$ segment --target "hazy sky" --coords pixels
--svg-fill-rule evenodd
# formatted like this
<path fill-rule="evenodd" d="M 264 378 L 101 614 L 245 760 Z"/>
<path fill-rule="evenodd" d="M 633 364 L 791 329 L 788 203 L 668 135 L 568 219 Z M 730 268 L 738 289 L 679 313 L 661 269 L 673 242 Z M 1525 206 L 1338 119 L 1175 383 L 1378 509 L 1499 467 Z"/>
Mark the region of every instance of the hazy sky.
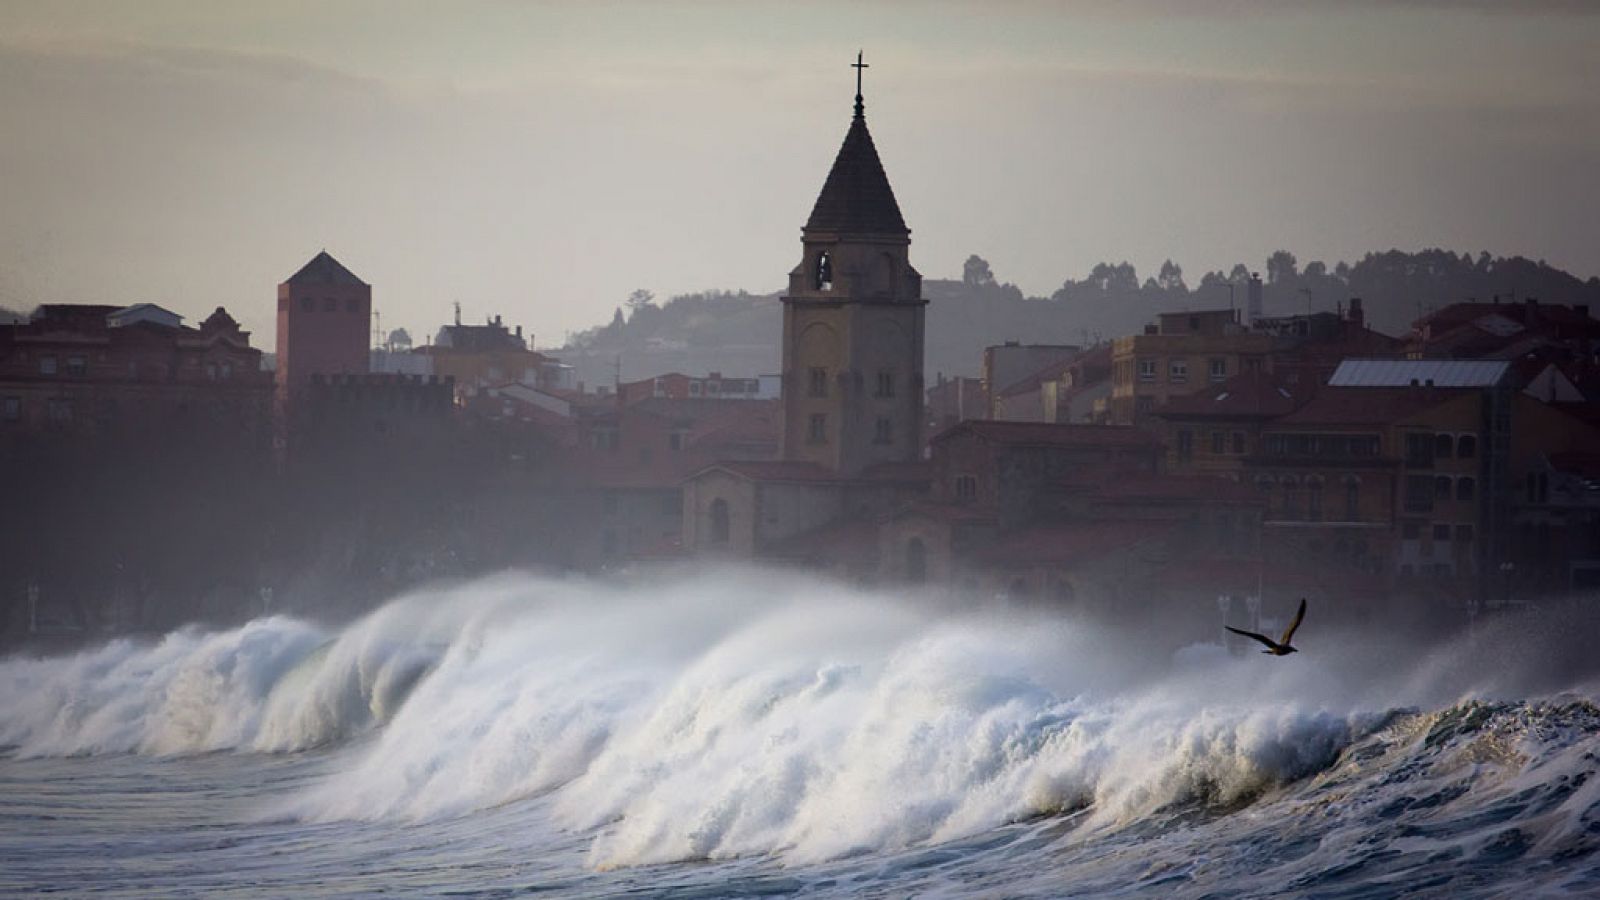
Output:
<path fill-rule="evenodd" d="M 225 304 L 270 351 L 275 286 L 324 246 L 371 284 L 385 325 L 430 335 L 459 299 L 469 320 L 498 312 L 549 342 L 606 318 L 634 287 L 666 295 L 713 287 L 774 291 L 797 260 L 799 232 L 849 122 L 855 49 L 866 48 L 868 119 L 913 236 L 913 261 L 927 277 L 954 277 L 973 251 L 1029 293 L 1046 294 L 1102 259 L 1133 261 L 1147 275 L 1170 254 L 1190 277 L 1287 246 L 1303 260 L 1353 258 L 1370 249 L 1442 247 L 1542 257 L 1585 278 L 1600 272 L 1600 2 L 1167 0 L 955 3 L 553 2 L 0 2 L 0 306 L 29 308 L 39 302 L 157 302 L 196 319 Z"/>

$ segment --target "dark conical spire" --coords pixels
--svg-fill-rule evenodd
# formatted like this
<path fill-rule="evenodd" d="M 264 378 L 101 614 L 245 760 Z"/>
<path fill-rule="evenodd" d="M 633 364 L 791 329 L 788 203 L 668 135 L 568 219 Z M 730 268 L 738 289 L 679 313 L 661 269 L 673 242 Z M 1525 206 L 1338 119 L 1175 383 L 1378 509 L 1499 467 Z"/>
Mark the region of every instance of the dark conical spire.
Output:
<path fill-rule="evenodd" d="M 804 229 L 808 232 L 828 232 L 840 234 L 905 236 L 909 234 L 860 109 L 858 96 L 857 112 Z"/>

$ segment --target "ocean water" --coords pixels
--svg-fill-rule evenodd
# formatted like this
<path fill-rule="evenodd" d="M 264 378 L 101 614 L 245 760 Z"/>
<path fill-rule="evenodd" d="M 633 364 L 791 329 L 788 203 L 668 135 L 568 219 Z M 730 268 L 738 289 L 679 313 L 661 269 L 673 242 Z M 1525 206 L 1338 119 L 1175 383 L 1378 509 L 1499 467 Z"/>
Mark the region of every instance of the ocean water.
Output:
<path fill-rule="evenodd" d="M 343 628 L 272 616 L 226 631 L 181 630 L 154 641 L 119 640 L 67 657 L 0 660 L 0 894 L 121 896 L 886 897 L 1600 896 L 1600 727 L 1592 631 L 1492 629 L 1425 652 L 1319 628 L 1314 608 L 1290 657 L 1234 656 L 1211 644 L 1157 653 L 1136 634 L 1056 615 L 975 606 L 951 598 L 870 593 L 786 574 L 738 571 L 654 573 L 649 579 L 603 583 L 515 574 L 407 595 Z"/>

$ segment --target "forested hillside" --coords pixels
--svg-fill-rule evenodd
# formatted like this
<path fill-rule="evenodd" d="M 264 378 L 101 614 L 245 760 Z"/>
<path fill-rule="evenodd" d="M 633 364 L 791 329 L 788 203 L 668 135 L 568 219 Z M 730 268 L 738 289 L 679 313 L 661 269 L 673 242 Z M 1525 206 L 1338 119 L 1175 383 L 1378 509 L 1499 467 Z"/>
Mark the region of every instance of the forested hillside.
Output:
<path fill-rule="evenodd" d="M 1332 309 L 1352 297 L 1362 297 L 1373 328 L 1401 335 L 1420 314 L 1454 302 L 1537 299 L 1555 303 L 1586 303 L 1600 311 L 1600 277 L 1585 281 L 1541 261 L 1432 249 L 1414 253 L 1395 250 L 1368 254 L 1356 263 L 1311 261 L 1303 264 L 1289 251 L 1277 251 L 1258 268 L 1244 265 L 1203 273 L 1192 285 L 1180 265 L 1169 261 L 1152 276 L 1142 278 L 1129 263 L 1099 263 L 1081 280 L 1068 279 L 1049 297 L 1027 297 L 1013 285 L 1000 281 L 981 257 L 968 258 L 961 280 L 927 279 L 923 285 L 928 307 L 926 371 L 933 374 L 977 374 L 983 346 L 1013 340 L 1040 343 L 1084 343 L 1134 333 L 1160 311 L 1227 307 L 1231 301 L 1242 309 L 1251 272 L 1262 274 L 1265 313 L 1271 316 Z M 675 297 L 659 305 L 647 291 L 636 291 L 607 324 L 580 333 L 558 354 L 580 366 L 580 375 L 590 384 L 611 382 L 620 358 L 624 380 L 674 370 L 700 374 L 714 370 L 745 377 L 779 369 L 780 307 L 776 295 L 713 291 Z"/>

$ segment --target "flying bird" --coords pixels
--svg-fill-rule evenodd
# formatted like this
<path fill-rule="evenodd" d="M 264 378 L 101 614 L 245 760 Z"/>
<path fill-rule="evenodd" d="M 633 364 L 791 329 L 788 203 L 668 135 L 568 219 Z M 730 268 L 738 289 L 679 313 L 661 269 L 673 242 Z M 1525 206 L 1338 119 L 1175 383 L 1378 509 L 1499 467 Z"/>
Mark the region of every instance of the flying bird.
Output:
<path fill-rule="evenodd" d="M 1305 616 L 1307 605 L 1306 600 L 1303 596 L 1300 601 L 1297 613 L 1279 640 L 1275 641 L 1268 637 L 1261 634 L 1226 626 L 1227 630 L 1236 634 L 1253 639 L 1263 644 L 1268 648 L 1262 652 L 1277 656 L 1282 656 L 1297 652 L 1297 648 L 1291 646 L 1290 642 L 1295 632 L 1302 622 Z"/>

